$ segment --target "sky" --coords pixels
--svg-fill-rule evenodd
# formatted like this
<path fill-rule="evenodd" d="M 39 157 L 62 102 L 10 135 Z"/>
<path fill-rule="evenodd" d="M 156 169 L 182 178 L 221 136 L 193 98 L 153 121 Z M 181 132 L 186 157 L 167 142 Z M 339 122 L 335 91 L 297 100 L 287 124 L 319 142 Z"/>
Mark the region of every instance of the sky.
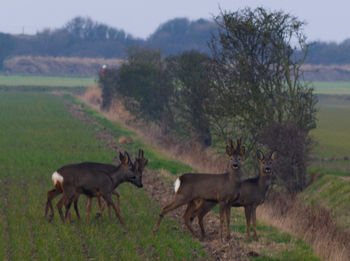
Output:
<path fill-rule="evenodd" d="M 350 0 L 268 0 L 264 1 L 254 0 L 93 0 L 0 0 L 0 32 L 19 34 L 23 32 L 27 34 L 33 34 L 46 28 L 60 28 L 71 19 L 77 16 L 87 16 L 96 21 L 121 29 L 136 37 L 145 38 L 155 31 L 160 24 L 177 17 L 186 17 L 192 20 L 203 18 L 210 19 L 219 13 L 219 7 L 224 10 L 235 10 L 248 6 L 254 8 L 260 6 L 273 10 L 282 10 L 296 16 L 307 23 L 304 31 L 310 41 L 319 40 L 340 42 L 350 37 Z"/>

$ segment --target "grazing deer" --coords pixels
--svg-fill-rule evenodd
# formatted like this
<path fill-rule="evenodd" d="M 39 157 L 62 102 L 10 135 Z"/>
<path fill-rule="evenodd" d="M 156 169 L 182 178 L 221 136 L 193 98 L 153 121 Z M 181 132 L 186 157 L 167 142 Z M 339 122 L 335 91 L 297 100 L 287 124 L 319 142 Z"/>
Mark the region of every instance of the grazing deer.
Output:
<path fill-rule="evenodd" d="M 62 167 L 52 174 L 52 179 L 56 188 L 48 192 L 48 197 L 46 205 L 45 217 L 49 207 L 51 211 L 50 220 L 52 220 L 54 214 L 52 204 L 52 199 L 63 192 L 63 196 L 57 204 L 58 211 L 63 222 L 67 219 L 71 203 L 78 198 L 79 194 L 84 194 L 90 197 L 102 196 L 109 206 L 111 206 L 115 211 L 116 215 L 122 224 L 122 219 L 119 211 L 115 206 L 111 198 L 111 194 L 116 187 L 120 184 L 127 181 L 132 183 L 138 187 L 142 188 L 142 176 L 139 172 L 137 162 L 133 165 L 127 152 L 124 155 L 120 153 L 121 162 L 119 166 L 115 166 L 110 164 L 95 163 L 91 162 L 86 162 L 78 164 L 73 164 Z M 63 203 L 67 209 L 64 217 L 62 211 Z M 79 214 L 76 207 L 77 215 L 79 219 Z"/>
<path fill-rule="evenodd" d="M 231 202 L 237 199 L 239 195 L 240 179 L 240 174 L 241 160 L 245 152 L 245 147 L 241 145 L 241 139 L 237 139 L 237 146 L 235 149 L 231 139 L 229 139 L 229 146 L 226 146 L 226 152 L 230 158 L 229 171 L 222 174 L 206 174 L 186 173 L 177 178 L 175 182 L 175 195 L 172 202 L 163 207 L 153 231 L 155 233 L 156 233 L 165 214 L 166 214 L 170 211 L 190 202 L 193 200 L 200 199 L 212 201 L 220 204 L 220 219 L 219 236 L 222 241 L 222 231 L 224 219 L 224 214 L 226 215 L 227 233 L 227 240 L 230 236 L 229 224 L 230 220 L 230 206 Z M 194 235 L 194 230 L 190 230 Z"/>
<path fill-rule="evenodd" d="M 271 182 L 272 168 L 272 164 L 276 156 L 276 152 L 272 152 L 269 158 L 265 159 L 264 155 L 259 149 L 257 152 L 257 157 L 260 163 L 260 169 L 259 174 L 256 178 L 252 178 L 242 181 L 240 189 L 240 193 L 239 197 L 237 201 L 232 203 L 232 207 L 244 207 L 245 211 L 246 222 L 247 228 L 247 235 L 249 241 L 250 239 L 250 224 L 251 218 L 253 223 L 254 239 L 258 240 L 256 229 L 256 208 L 264 202 L 266 193 L 268 189 Z M 184 215 L 185 222 L 190 222 L 188 219 L 191 219 L 191 221 L 197 216 L 199 225 L 201 230 L 201 238 L 205 237 L 205 232 L 203 224 L 203 217 L 217 204 L 214 202 L 206 201 L 197 203 L 193 201 L 188 204 L 186 211 Z"/>

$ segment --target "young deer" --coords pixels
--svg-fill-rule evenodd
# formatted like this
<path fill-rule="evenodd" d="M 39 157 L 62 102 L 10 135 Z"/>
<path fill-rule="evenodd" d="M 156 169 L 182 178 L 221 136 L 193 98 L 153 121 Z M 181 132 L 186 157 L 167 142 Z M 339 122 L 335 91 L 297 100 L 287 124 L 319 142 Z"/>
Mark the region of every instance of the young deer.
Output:
<path fill-rule="evenodd" d="M 51 212 L 50 216 L 50 220 L 52 220 L 54 214 L 52 204 L 52 199 L 63 192 L 63 196 L 57 204 L 58 211 L 63 222 L 67 219 L 71 203 L 78 198 L 79 194 L 84 194 L 90 197 L 102 196 L 108 205 L 112 206 L 116 214 L 122 224 L 122 219 L 118 210 L 115 206 L 111 198 L 111 194 L 116 187 L 120 184 L 127 181 L 132 183 L 138 187 L 142 188 L 142 176 L 137 169 L 137 164 L 131 164 L 129 155 L 126 151 L 124 155 L 120 153 L 121 163 L 118 167 L 110 164 L 95 163 L 91 162 L 86 162 L 78 164 L 73 164 L 62 167 L 52 174 L 52 178 L 55 188 L 47 193 L 48 195 L 46 206 L 45 217 L 49 208 Z M 67 209 L 64 217 L 62 211 L 63 203 Z M 77 216 L 79 217 L 78 209 L 76 207 Z"/>
<path fill-rule="evenodd" d="M 252 178 L 242 181 L 240 189 L 240 194 L 238 200 L 232 203 L 232 207 L 244 207 L 246 220 L 248 241 L 250 238 L 250 224 L 251 218 L 253 223 L 254 239 L 256 240 L 258 239 L 256 231 L 256 208 L 264 202 L 265 196 L 270 184 L 271 180 L 272 168 L 272 164 L 276 156 L 276 152 L 272 152 L 269 158 L 265 159 L 264 155 L 259 149 L 257 152 L 257 157 L 260 163 L 260 170 L 259 174 L 256 178 Z M 192 220 L 197 216 L 199 225 L 201 230 L 201 238 L 205 237 L 205 232 L 203 224 L 203 218 L 216 204 L 215 202 L 205 201 L 198 206 L 198 203 L 193 201 L 188 204 L 188 206 L 184 215 L 185 222 L 190 222 L 185 220 L 189 218 Z"/>
<path fill-rule="evenodd" d="M 230 236 L 229 224 L 230 220 L 230 208 L 231 202 L 238 198 L 240 183 L 240 174 L 241 160 L 245 152 L 245 147 L 241 145 L 241 138 L 237 142 L 237 146 L 235 149 L 231 140 L 228 141 L 230 146 L 226 146 L 226 152 L 230 158 L 229 171 L 222 174 L 203 174 L 189 173 L 181 175 L 175 182 L 175 197 L 171 203 L 163 207 L 153 231 L 156 233 L 163 218 L 168 212 L 192 201 L 192 200 L 201 199 L 212 201 L 220 204 L 220 220 L 219 235 L 222 241 L 222 231 L 224 219 L 224 214 L 226 215 L 227 233 L 227 240 Z M 195 232 L 190 229 L 193 234 Z"/>

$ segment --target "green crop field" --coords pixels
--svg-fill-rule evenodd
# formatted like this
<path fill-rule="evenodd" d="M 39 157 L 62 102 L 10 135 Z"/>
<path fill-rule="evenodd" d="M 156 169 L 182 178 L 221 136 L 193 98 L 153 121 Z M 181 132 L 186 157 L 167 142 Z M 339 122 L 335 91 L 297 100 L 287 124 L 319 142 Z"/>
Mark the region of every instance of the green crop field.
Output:
<path fill-rule="evenodd" d="M 179 230 L 173 230 L 174 222 L 166 219 L 157 237 L 152 234 L 152 226 L 160 209 L 159 205 L 153 202 L 142 189 L 126 184 L 120 185 L 122 215 L 126 225 L 120 225 L 117 218 L 87 221 L 83 218 L 81 222 L 70 224 L 63 224 L 56 214 L 52 225 L 43 217 L 46 192 L 53 187 L 50 175 L 58 168 L 66 164 L 85 161 L 110 162 L 115 155 L 110 151 L 106 150 L 94 136 L 98 130 L 73 118 L 65 107 L 66 99 L 40 93 L 0 92 L 0 184 L 1 188 L 0 207 L 0 260 L 27 260 L 31 259 L 42 260 L 85 260 L 89 259 L 102 260 L 152 260 L 156 259 L 165 260 L 173 259 L 188 260 L 193 260 L 195 256 L 205 258 L 205 254 L 200 245 L 187 234 Z M 80 208 L 85 218 L 84 200 L 81 200 Z"/>
<path fill-rule="evenodd" d="M 57 77 L 51 76 L 53 77 L 45 76 L 34 76 L 12 75 L 8 76 L 4 75 L 0 75 L 0 86 L 27 86 L 50 87 L 89 87 L 93 86 L 95 82 L 95 78 L 72 77 L 61 77 L 57 76 Z"/>
<path fill-rule="evenodd" d="M 30 259 L 43 260 L 156 260 L 180 260 L 207 259 L 208 257 L 197 240 L 182 230 L 176 222 L 166 218 L 156 237 L 151 232 L 161 207 L 142 190 L 128 184 L 122 184 L 118 189 L 121 195 L 121 207 L 125 225 L 120 225 L 116 217 L 86 221 L 85 198 L 81 196 L 80 205 L 82 221 L 63 224 L 57 214 L 51 224 L 43 216 L 46 197 L 46 192 L 52 188 L 51 174 L 58 168 L 66 164 L 87 161 L 91 161 L 111 163 L 114 156 L 113 152 L 106 149 L 103 143 L 95 138 L 101 127 L 109 129 L 117 139 L 121 134 L 134 137 L 134 143 L 126 145 L 125 149 L 134 153 L 139 146 L 145 149 L 145 157 L 149 158 L 149 170 L 164 169 L 175 175 L 192 169 L 187 166 L 170 159 L 142 142 L 137 135 L 118 123 L 112 123 L 87 106 L 82 109 L 88 116 L 99 122 L 102 126 L 88 125 L 72 117 L 66 107 L 67 103 L 78 103 L 69 95 L 60 97 L 38 92 L 0 92 L 0 184 L 1 188 L 0 207 L 0 260 L 26 260 Z M 263 244 L 276 246 L 274 251 L 262 251 L 258 260 L 320 260 L 312 254 L 312 249 L 299 240 L 285 233 L 280 233 L 274 228 L 258 222 L 258 232 Z M 235 213 L 232 229 L 237 233 L 245 234 L 242 212 Z M 93 204 L 93 213 L 97 212 L 96 204 Z M 254 248 L 254 244 L 248 248 Z"/>
<path fill-rule="evenodd" d="M 314 151 L 317 156 L 322 157 L 342 157 L 346 156 L 350 157 L 350 99 L 346 99 L 334 96 L 320 96 L 319 101 L 319 108 L 317 128 L 311 132 L 317 143 Z"/>

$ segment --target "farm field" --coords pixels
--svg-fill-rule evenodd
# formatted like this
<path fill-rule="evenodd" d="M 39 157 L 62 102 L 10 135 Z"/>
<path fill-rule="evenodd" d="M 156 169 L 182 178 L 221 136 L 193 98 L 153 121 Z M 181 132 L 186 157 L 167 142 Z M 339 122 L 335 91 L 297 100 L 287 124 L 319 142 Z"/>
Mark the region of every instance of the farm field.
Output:
<path fill-rule="evenodd" d="M 314 82 L 310 85 L 315 88 L 315 93 L 318 94 L 338 95 L 350 95 L 350 82 Z"/>
<path fill-rule="evenodd" d="M 53 223 L 49 224 L 43 216 L 47 190 L 52 188 L 51 173 L 60 167 L 73 162 L 92 161 L 111 163 L 114 156 L 113 152 L 104 148 L 104 144 L 94 138 L 96 127 L 85 124 L 72 117 L 65 107 L 66 100 L 55 96 L 37 93 L 0 92 L 0 135 L 1 139 L 0 154 L 0 176 L 1 190 L 0 207 L 0 260 L 26 260 L 30 259 L 45 260 L 84 260 L 88 259 L 105 260 L 113 259 L 117 260 L 174 259 L 192 260 L 198 258 L 205 258 L 205 254 L 198 242 L 194 241 L 188 234 L 181 231 L 170 229 L 175 225 L 173 221 L 167 219 L 157 238 L 153 236 L 151 231 L 155 216 L 160 207 L 148 197 L 143 190 L 127 184 L 120 185 L 122 215 L 125 221 L 125 225 L 121 226 L 116 218 L 99 220 L 86 221 L 84 200 L 79 204 L 84 218 L 81 222 L 63 225 L 56 213 Z M 94 203 L 93 214 L 97 211 Z"/>
<path fill-rule="evenodd" d="M 11 75 L 8 76 L 4 75 L 0 75 L 0 86 L 25 86 L 48 87 L 89 87 L 93 86 L 95 82 L 95 78 L 72 77 L 38 76 Z"/>
<path fill-rule="evenodd" d="M 69 96 L 60 97 L 38 92 L 0 92 L 0 133 L 1 137 L 0 158 L 1 209 L 0 216 L 0 260 L 24 260 L 29 258 L 40 260 L 56 259 L 71 260 L 84 260 L 88 259 L 105 260 L 115 259 L 120 260 L 180 260 L 209 259 L 199 242 L 183 231 L 176 221 L 166 218 L 155 238 L 151 231 L 161 206 L 143 191 L 125 183 L 120 186 L 122 215 L 125 221 L 125 226 L 120 225 L 117 218 L 109 219 L 85 221 L 85 199 L 81 196 L 80 205 L 83 221 L 63 225 L 57 214 L 50 225 L 43 216 L 46 192 L 52 188 L 51 173 L 63 165 L 75 162 L 92 161 L 111 163 L 115 153 L 111 150 L 105 148 L 105 144 L 95 136 L 107 127 L 117 139 L 120 135 L 132 135 L 136 141 L 124 148 L 131 152 L 135 152 L 139 146 L 145 149 L 145 155 L 150 161 L 149 170 L 164 169 L 175 175 L 192 169 L 187 166 L 167 158 L 155 150 L 144 145 L 135 134 L 119 124 L 110 122 L 93 110 L 86 106 L 81 106 L 82 110 L 102 125 L 89 125 L 74 118 L 67 109 L 66 105 L 77 102 Z M 301 241 L 285 233 L 281 233 L 272 227 L 259 222 L 258 227 L 261 244 L 258 248 L 261 255 L 255 260 L 320 260 L 312 254 L 311 248 Z M 256 243 L 245 242 L 244 220 L 241 211 L 234 215 L 232 229 L 242 241 L 241 246 L 253 250 L 257 248 Z M 98 211 L 94 203 L 92 213 Z M 275 247 L 270 249 L 272 243 Z"/>
<path fill-rule="evenodd" d="M 317 128 L 311 132 L 316 141 L 314 152 L 318 157 L 342 157 L 346 156 L 350 157 L 350 99 L 342 96 L 319 96 L 319 107 Z"/>

